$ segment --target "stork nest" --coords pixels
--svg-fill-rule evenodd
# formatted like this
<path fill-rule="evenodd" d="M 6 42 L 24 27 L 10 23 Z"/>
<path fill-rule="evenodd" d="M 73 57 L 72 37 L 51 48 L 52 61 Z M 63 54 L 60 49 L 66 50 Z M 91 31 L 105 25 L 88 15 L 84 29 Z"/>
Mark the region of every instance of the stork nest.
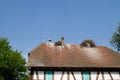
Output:
<path fill-rule="evenodd" d="M 79 45 L 82 47 L 92 47 L 90 48 L 96 47 L 95 42 L 94 44 L 93 40 L 85 40 Z"/>
<path fill-rule="evenodd" d="M 62 42 L 60 41 L 58 41 L 53 44 L 56 46 L 61 46 L 62 44 Z"/>

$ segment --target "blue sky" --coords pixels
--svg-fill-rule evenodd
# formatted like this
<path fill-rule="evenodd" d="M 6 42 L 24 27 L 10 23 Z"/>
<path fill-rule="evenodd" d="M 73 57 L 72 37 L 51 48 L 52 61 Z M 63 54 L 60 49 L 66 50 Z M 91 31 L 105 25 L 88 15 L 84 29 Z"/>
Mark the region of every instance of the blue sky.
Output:
<path fill-rule="evenodd" d="M 29 52 L 37 46 L 43 41 L 43 39 L 47 42 L 49 37 L 50 38 L 51 38 L 53 42 L 58 41 L 63 35 L 65 38 L 65 43 L 76 44 L 78 44 L 85 39 L 92 39 L 99 46 L 106 46 L 113 49 L 114 48 L 110 45 L 109 40 L 111 37 L 113 32 L 115 32 L 118 25 L 118 22 L 120 22 L 120 0 L 0 0 L 0 36 L 7 37 L 11 44 L 13 48 L 22 51 L 22 55 L 26 58 L 27 58 L 28 51 Z"/>

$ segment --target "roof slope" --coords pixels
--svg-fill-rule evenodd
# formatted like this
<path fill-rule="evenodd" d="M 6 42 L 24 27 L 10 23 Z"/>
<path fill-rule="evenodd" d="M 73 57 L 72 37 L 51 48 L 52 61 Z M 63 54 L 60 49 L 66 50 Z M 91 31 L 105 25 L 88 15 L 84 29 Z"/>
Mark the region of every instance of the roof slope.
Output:
<path fill-rule="evenodd" d="M 32 51 L 31 51 L 29 55 L 28 66 L 31 67 L 114 67 L 119 68 L 120 66 L 120 54 L 116 54 L 118 53 L 106 47 L 101 46 L 97 46 L 93 48 L 83 47 L 78 46 L 80 45 L 70 44 L 66 44 L 63 46 L 55 46 L 54 43 L 41 43 L 39 46 Z"/>

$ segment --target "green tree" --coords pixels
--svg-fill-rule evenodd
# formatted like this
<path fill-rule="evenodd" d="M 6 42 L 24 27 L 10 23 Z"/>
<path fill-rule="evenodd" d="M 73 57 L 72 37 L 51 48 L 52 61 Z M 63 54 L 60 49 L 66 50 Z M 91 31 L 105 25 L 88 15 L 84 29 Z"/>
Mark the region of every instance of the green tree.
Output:
<path fill-rule="evenodd" d="M 110 42 L 115 49 L 117 49 L 118 52 L 120 52 L 120 23 L 117 28 L 116 32 L 114 32 L 111 39 L 110 38 Z"/>
<path fill-rule="evenodd" d="M 26 62 L 24 58 L 22 57 L 21 52 L 17 51 L 18 50 L 13 50 L 11 45 L 10 45 L 8 40 L 7 39 L 7 38 L 0 37 L 0 80 L 29 80 L 29 77 L 27 71 Z"/>

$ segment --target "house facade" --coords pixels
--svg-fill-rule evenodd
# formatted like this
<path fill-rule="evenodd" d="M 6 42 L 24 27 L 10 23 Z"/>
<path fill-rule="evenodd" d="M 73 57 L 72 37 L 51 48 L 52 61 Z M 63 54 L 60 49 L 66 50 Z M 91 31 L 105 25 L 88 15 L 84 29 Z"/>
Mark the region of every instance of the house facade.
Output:
<path fill-rule="evenodd" d="M 31 75 L 31 80 L 120 80 L 120 75 L 119 71 L 80 71 L 82 70 L 78 71 L 72 71 L 74 70 L 70 71 L 58 71 L 48 70 L 44 71 L 38 70 L 34 70 L 34 71 Z"/>
<path fill-rule="evenodd" d="M 120 54 L 106 47 L 102 46 L 96 46 L 92 40 L 88 40 L 84 41 L 79 45 L 80 44 L 65 44 L 64 42 L 64 38 L 62 37 L 60 41 L 53 43 L 50 42 L 46 43 L 42 43 L 39 45 L 28 54 L 28 68 L 30 71 L 30 79 L 33 80 L 120 80 Z"/>

